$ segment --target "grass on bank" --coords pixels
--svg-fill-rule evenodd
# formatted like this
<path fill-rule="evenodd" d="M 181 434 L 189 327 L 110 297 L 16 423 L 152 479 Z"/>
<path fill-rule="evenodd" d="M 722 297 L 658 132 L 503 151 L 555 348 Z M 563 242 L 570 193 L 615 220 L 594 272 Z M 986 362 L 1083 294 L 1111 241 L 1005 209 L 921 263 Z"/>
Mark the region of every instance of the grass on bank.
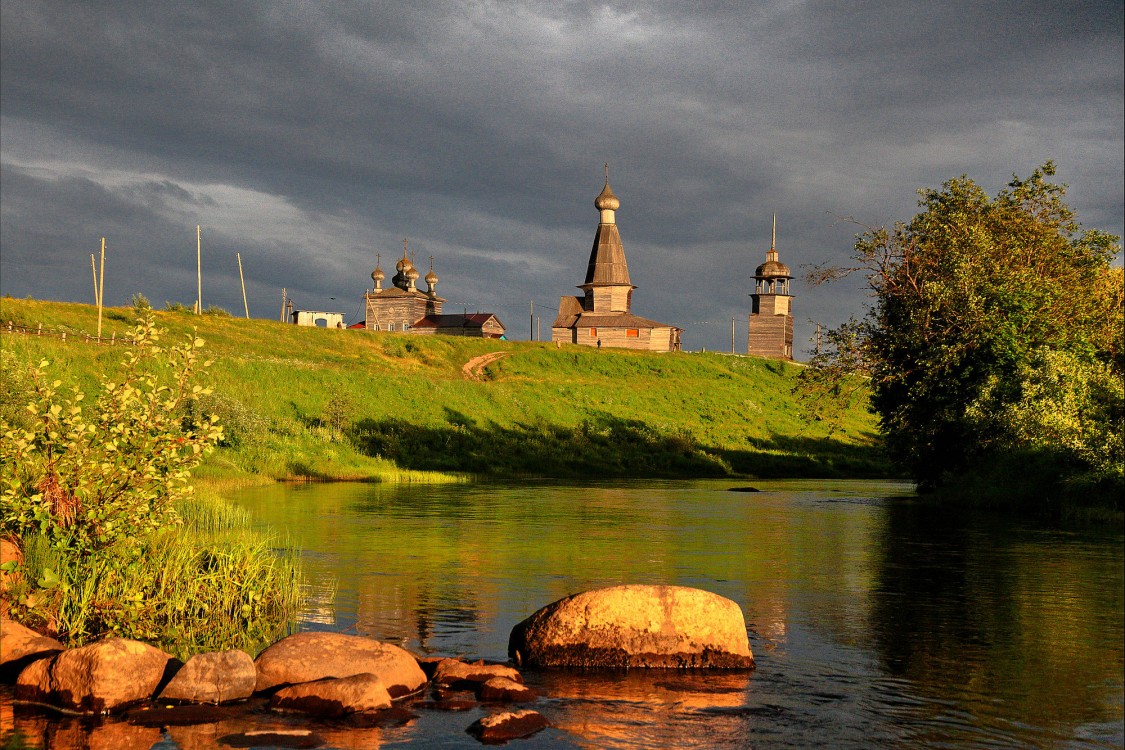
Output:
<path fill-rule="evenodd" d="M 189 404 L 211 392 L 195 382 L 208 365 L 201 357 L 202 342 L 192 335 L 168 342 L 149 318 L 135 327 L 136 345 L 124 348 L 120 361 L 105 369 L 94 387 L 75 386 L 69 373 L 47 358 L 20 365 L 3 350 L 4 397 L 0 403 L 0 533 L 17 546 L 20 554 L 3 564 L 5 615 L 74 646 L 112 635 L 152 642 L 178 655 L 236 647 L 254 652 L 285 633 L 299 612 L 302 594 L 301 571 L 295 551 L 251 530 L 248 514 L 211 493 L 195 494 L 189 474 L 222 437 L 222 429 L 212 418 L 192 413 Z"/>
<path fill-rule="evenodd" d="M 659 354 L 536 343 L 305 328 L 269 321 L 158 311 L 157 324 L 175 334 L 197 330 L 215 361 L 209 376 L 215 394 L 198 406 L 225 425 L 224 443 L 196 470 L 196 477 L 220 487 L 267 479 L 359 479 L 379 481 L 464 481 L 467 475 L 597 478 L 666 476 L 877 477 L 892 473 L 879 450 L 874 418 L 860 406 L 848 408 L 835 426 L 809 420 L 792 393 L 799 366 L 757 358 L 695 353 Z M 31 336 L 5 336 L 5 354 L 24 363 L 43 357 L 58 361 L 79 381 L 91 382 L 121 357 L 121 347 L 93 346 L 72 339 L 97 329 L 96 308 L 82 304 L 0 299 L 0 322 L 67 330 L 73 341 Z M 127 336 L 136 317 L 131 307 L 106 310 L 102 335 Z M 472 357 L 500 351 L 506 355 L 483 370 L 481 381 L 467 379 L 461 369 Z"/>
<path fill-rule="evenodd" d="M 205 490 L 177 506 L 184 524 L 153 534 L 145 540 L 142 558 L 131 563 L 104 558 L 89 563 L 54 547 L 44 535 L 30 535 L 19 541 L 23 557 L 20 580 L 7 591 L 16 619 L 37 630 L 61 636 L 72 647 L 103 636 L 118 635 L 154 644 L 182 660 L 200 652 L 238 648 L 253 655 L 291 631 L 302 603 L 303 583 L 298 551 L 284 541 L 251 529 L 246 511 Z"/>

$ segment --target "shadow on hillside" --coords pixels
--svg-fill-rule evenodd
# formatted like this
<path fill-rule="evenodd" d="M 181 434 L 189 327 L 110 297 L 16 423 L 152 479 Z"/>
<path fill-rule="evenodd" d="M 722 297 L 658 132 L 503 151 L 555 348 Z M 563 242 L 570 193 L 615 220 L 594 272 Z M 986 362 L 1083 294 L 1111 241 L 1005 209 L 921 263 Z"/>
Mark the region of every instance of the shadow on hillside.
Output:
<path fill-rule="evenodd" d="M 764 439 L 746 438 L 747 449 L 738 450 L 716 449 L 715 453 L 727 463 L 735 473 L 768 478 L 802 477 L 813 478 L 883 478 L 895 475 L 875 434 L 863 433 L 864 444 L 846 443 L 830 437 L 812 437 L 775 435 Z"/>
<path fill-rule="evenodd" d="M 539 422 L 505 427 L 492 422 L 482 424 L 462 413 L 446 408 L 446 425 L 424 426 L 397 419 L 361 419 L 348 434 L 363 453 L 391 460 L 402 468 L 417 470 L 577 478 L 718 477 L 741 474 L 769 477 L 802 477 L 883 476 L 887 473 L 874 449 L 851 446 L 829 439 L 778 438 L 774 441 L 759 441 L 743 451 L 715 450 L 702 445 L 688 432 L 665 433 L 642 422 L 603 414 L 572 427 Z"/>

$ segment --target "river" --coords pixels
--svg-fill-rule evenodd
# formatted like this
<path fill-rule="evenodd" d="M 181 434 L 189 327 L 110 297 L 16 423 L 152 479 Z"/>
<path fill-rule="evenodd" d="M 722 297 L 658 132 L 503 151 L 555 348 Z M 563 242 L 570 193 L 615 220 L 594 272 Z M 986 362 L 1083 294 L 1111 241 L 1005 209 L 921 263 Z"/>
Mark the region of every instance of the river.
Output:
<path fill-rule="evenodd" d="M 1021 747 L 1125 747 L 1125 535 L 1119 530 L 1066 530 L 941 510 L 915 500 L 908 485 L 884 482 L 810 481 L 637 482 L 587 484 L 543 483 L 398 486 L 352 483 L 271 486 L 239 492 L 238 501 L 303 549 L 311 584 L 301 627 L 355 633 L 398 644 L 423 654 L 503 660 L 511 627 L 539 608 L 573 592 L 620 583 L 665 583 L 698 587 L 726 596 L 743 607 L 757 667 L 752 673 L 711 675 L 673 672 L 583 673 L 525 671 L 525 677 L 543 696 L 533 705 L 553 726 L 514 746 L 528 748 Z M 459 714 L 426 710 L 404 727 L 325 732 L 334 747 L 480 747 L 463 729 L 486 711 L 480 708 Z"/>

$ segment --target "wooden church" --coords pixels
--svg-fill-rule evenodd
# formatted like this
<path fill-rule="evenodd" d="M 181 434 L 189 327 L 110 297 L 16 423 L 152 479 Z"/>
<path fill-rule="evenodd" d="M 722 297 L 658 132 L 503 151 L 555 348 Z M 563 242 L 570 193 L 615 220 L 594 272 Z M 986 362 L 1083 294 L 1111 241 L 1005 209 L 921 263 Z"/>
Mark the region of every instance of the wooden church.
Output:
<path fill-rule="evenodd" d="M 676 326 L 647 319 L 633 314 L 631 308 L 633 292 L 636 288 L 631 282 L 621 239 L 615 220 L 615 213 L 621 204 L 609 185 L 607 164 L 605 186 L 594 202 L 600 217 L 589 259 L 585 282 L 577 287 L 583 291 L 583 296 L 561 296 L 558 316 L 552 325 L 552 342 L 561 343 L 659 351 L 680 351 L 682 329 Z"/>
<path fill-rule="evenodd" d="M 426 291 L 418 290 L 417 283 L 420 274 L 408 256 L 406 239 L 404 241 L 403 257 L 396 263 L 396 272 L 390 288 L 382 288 L 385 275 L 378 260 L 372 275 L 373 288 L 365 293 L 365 321 L 362 327 L 370 331 L 407 332 L 415 334 L 434 334 L 496 338 L 504 338 L 505 327 L 493 313 L 442 314 L 442 305 L 446 300 L 437 295 L 436 288 L 439 279 L 433 269 L 433 258 L 430 259 L 430 268 L 424 279 L 427 285 Z"/>

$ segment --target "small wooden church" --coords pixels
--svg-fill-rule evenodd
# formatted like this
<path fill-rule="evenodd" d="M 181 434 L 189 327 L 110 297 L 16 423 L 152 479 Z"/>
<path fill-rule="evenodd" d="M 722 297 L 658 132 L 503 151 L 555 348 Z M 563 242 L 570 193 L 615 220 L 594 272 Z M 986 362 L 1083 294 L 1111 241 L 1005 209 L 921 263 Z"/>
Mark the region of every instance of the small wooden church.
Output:
<path fill-rule="evenodd" d="M 442 305 L 446 300 L 437 295 L 436 288 L 439 279 L 433 269 L 433 258 L 430 259 L 430 268 L 424 279 L 427 285 L 426 292 L 417 288 L 417 281 L 420 275 L 408 255 L 406 239 L 402 257 L 396 264 L 396 272 L 390 288 L 382 288 L 385 275 L 378 260 L 372 275 L 373 288 L 364 294 L 366 314 L 363 328 L 370 331 L 407 332 L 417 334 L 434 334 L 498 338 L 503 338 L 506 329 L 493 313 L 457 314 L 442 314 Z"/>
<path fill-rule="evenodd" d="M 631 310 L 633 292 L 636 288 L 631 282 L 621 239 L 615 220 L 615 212 L 621 205 L 609 185 L 607 164 L 605 186 L 593 203 L 600 213 L 600 220 L 595 236 L 584 283 L 578 287 L 583 291 L 583 296 L 563 296 L 560 300 L 558 316 L 552 325 L 552 342 L 658 351 L 680 351 L 682 328 L 634 315 Z"/>

